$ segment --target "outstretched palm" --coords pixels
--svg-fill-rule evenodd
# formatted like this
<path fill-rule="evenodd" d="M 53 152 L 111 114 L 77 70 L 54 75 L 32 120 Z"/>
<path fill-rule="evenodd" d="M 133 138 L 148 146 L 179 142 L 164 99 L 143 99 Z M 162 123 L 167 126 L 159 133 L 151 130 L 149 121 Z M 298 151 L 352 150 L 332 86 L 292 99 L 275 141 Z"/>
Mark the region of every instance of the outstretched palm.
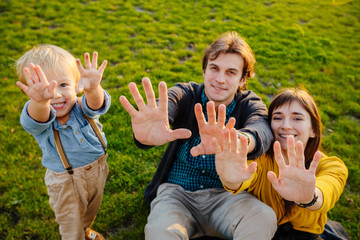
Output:
<path fill-rule="evenodd" d="M 35 65 L 31 63 L 28 68 L 25 67 L 23 71 L 26 79 L 27 85 L 23 84 L 24 83 L 18 82 L 16 83 L 19 88 L 31 99 L 36 102 L 40 102 L 39 103 L 47 101 L 54 97 L 55 93 L 56 82 L 51 80 L 50 84 L 47 79 L 40 66 L 39 65 L 35 66 Z"/>
<path fill-rule="evenodd" d="M 215 153 L 215 162 L 216 170 L 220 178 L 224 185 L 228 187 L 235 186 L 234 189 L 236 189 L 245 181 L 251 178 L 252 174 L 256 171 L 257 162 L 251 162 L 248 166 L 247 161 L 247 152 L 248 148 L 246 136 L 240 136 L 240 148 L 239 145 L 239 140 L 236 131 L 233 127 L 231 130 L 225 129 L 222 134 L 224 136 L 223 141 L 223 147 L 221 147 L 216 138 L 212 138 L 212 143 Z"/>
<path fill-rule="evenodd" d="M 191 136 L 191 132 L 186 129 L 180 129 L 172 130 L 169 125 L 168 116 L 168 101 L 167 88 L 165 82 L 161 82 L 159 85 L 159 106 L 157 106 L 154 92 L 149 78 L 143 78 L 142 80 L 147 100 L 148 105 L 145 104 L 143 99 L 134 83 L 129 83 L 129 88 L 133 98 L 139 110 L 135 109 L 124 96 L 120 96 L 120 101 L 123 106 L 130 115 L 131 117 L 133 131 L 136 139 L 143 144 L 148 145 L 161 145 L 177 139 L 188 138 Z"/>
<path fill-rule="evenodd" d="M 195 104 L 195 114 L 198 124 L 200 137 L 201 141 L 199 145 L 192 148 L 191 153 L 194 157 L 203 154 L 214 154 L 215 152 L 213 148 L 212 141 L 214 137 L 218 139 L 218 143 L 222 144 L 224 139 L 223 132 L 225 128 L 229 129 L 233 128 L 235 124 L 235 119 L 231 117 L 225 127 L 226 115 L 226 108 L 224 104 L 219 105 L 218 112 L 218 121 L 216 121 L 216 117 L 215 106 L 214 102 L 210 101 L 207 104 L 208 123 L 206 120 L 203 113 L 201 104 Z"/>
<path fill-rule="evenodd" d="M 77 86 L 76 93 L 80 93 L 84 90 L 89 90 L 96 89 L 100 84 L 104 70 L 105 70 L 107 63 L 105 59 L 97 70 L 98 53 L 94 51 L 93 55 L 92 64 L 90 61 L 90 57 L 89 53 L 85 53 L 84 55 L 85 63 L 85 69 L 82 65 L 80 60 L 76 59 L 77 66 L 80 73 L 80 78 Z"/>
<path fill-rule="evenodd" d="M 279 175 L 277 178 L 275 173 L 271 171 L 268 174 L 268 178 L 275 190 L 285 199 L 289 201 L 295 201 L 305 203 L 310 201 L 313 197 L 315 190 L 316 179 L 315 174 L 322 153 L 318 152 L 314 155 L 314 158 L 308 170 L 305 166 L 304 150 L 302 142 L 297 142 L 295 147 L 295 142 L 293 137 L 288 137 L 287 142 L 287 156 L 288 162 L 287 165 L 281 151 L 281 147 L 279 142 L 274 142 L 274 151 L 275 159 L 279 168 Z"/>

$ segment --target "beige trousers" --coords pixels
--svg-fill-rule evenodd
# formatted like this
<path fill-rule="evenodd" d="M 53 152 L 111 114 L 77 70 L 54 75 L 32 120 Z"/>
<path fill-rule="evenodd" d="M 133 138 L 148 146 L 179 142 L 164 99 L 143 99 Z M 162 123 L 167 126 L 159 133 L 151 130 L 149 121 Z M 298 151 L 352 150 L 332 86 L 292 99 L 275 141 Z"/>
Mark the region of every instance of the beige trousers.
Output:
<path fill-rule="evenodd" d="M 63 240 L 71 240 L 69 239 L 80 240 L 85 239 L 85 234 L 84 229 L 88 228 L 94 220 L 99 209 L 102 201 L 103 192 L 107 176 L 109 170 L 106 162 L 107 154 L 101 156 L 99 159 L 86 166 L 73 169 L 74 174 L 70 175 L 67 171 L 59 173 L 48 169 L 45 175 L 45 183 L 47 187 L 49 198 L 50 196 L 49 203 L 55 214 L 55 220 L 59 225 L 60 234 Z"/>

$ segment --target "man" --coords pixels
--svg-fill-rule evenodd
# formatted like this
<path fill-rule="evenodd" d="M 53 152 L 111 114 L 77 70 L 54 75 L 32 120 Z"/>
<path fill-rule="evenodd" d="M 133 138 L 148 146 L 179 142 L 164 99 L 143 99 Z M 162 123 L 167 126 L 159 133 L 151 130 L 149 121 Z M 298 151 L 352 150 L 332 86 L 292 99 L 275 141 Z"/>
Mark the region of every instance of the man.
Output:
<path fill-rule="evenodd" d="M 133 107 L 124 96 L 120 96 L 120 101 L 131 117 L 135 141 L 138 147 L 145 149 L 153 146 L 169 143 L 155 174 L 145 192 L 145 197 L 151 205 L 151 210 L 145 230 L 145 239 L 186 239 L 204 236 L 211 236 L 229 239 L 271 239 L 276 229 L 276 217 L 272 209 L 244 191 L 234 196 L 225 190 L 215 170 L 214 152 L 211 142 L 215 136 L 221 144 L 224 128 L 230 129 L 234 127 L 238 130 L 239 136 L 244 135 L 248 138 L 248 159 L 254 159 L 259 157 L 268 150 L 272 140 L 272 134 L 267 121 L 267 110 L 265 105 L 257 95 L 250 91 L 239 90 L 246 87 L 246 79 L 254 76 L 254 67 L 255 59 L 249 46 L 238 34 L 233 32 L 225 34 L 216 40 L 204 51 L 203 64 L 204 84 L 190 83 L 178 83 L 167 91 L 166 85 L 163 81 L 159 85 L 159 98 L 157 103 L 149 78 L 143 78 L 143 84 L 147 100 L 146 106 L 135 84 L 130 82 L 129 88 L 137 106 L 138 110 Z"/>

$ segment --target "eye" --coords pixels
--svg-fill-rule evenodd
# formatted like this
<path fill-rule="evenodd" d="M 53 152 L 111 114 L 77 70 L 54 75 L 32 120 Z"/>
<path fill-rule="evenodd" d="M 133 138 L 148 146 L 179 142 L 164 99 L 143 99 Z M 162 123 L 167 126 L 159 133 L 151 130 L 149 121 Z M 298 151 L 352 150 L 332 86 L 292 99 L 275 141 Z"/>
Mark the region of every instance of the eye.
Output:
<path fill-rule="evenodd" d="M 303 119 L 299 117 L 295 117 L 294 120 L 297 121 L 302 121 Z"/>
<path fill-rule="evenodd" d="M 211 66 L 210 69 L 212 70 L 216 70 L 218 68 L 215 66 Z"/>
<path fill-rule="evenodd" d="M 235 75 L 237 73 L 234 71 L 228 71 L 228 74 L 231 75 Z"/>
<path fill-rule="evenodd" d="M 282 120 L 282 118 L 277 116 L 278 117 L 274 117 L 271 119 L 275 121 L 278 120 Z"/>
<path fill-rule="evenodd" d="M 62 87 L 66 87 L 68 85 L 66 83 L 62 83 L 58 86 Z"/>

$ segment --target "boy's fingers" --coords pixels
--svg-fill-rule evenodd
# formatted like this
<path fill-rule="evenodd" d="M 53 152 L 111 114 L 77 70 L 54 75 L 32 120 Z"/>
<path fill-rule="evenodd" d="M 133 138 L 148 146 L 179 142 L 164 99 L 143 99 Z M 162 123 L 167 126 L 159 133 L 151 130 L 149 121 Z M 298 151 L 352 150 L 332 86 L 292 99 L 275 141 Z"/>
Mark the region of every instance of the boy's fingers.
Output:
<path fill-rule="evenodd" d="M 56 93 L 55 94 L 55 89 L 57 84 L 58 83 L 54 80 L 50 82 L 48 87 L 45 92 L 45 98 L 50 99 L 54 97 Z"/>
<path fill-rule="evenodd" d="M 28 86 L 24 84 L 19 81 L 17 81 L 16 84 L 23 92 L 27 93 L 27 92 L 29 88 Z"/>
<path fill-rule="evenodd" d="M 100 66 L 98 70 L 102 75 L 107 65 L 107 60 L 104 60 Z"/>
<path fill-rule="evenodd" d="M 39 78 L 37 72 L 36 72 L 34 64 L 31 63 L 29 66 L 29 70 L 31 78 L 32 79 L 34 83 L 38 83 L 39 82 Z"/>
<path fill-rule="evenodd" d="M 85 63 L 85 68 L 87 69 L 91 68 L 90 57 L 89 53 L 86 52 L 84 55 Z"/>
<path fill-rule="evenodd" d="M 93 52 L 92 67 L 93 68 L 97 69 L 98 54 L 96 51 L 94 52 Z"/>
<path fill-rule="evenodd" d="M 35 84 L 35 82 L 32 78 L 30 72 L 28 68 L 24 68 L 23 71 L 26 81 L 30 87 L 32 84 Z"/>
<path fill-rule="evenodd" d="M 37 73 L 38 79 L 39 77 L 39 81 L 43 82 L 48 83 L 46 76 L 39 65 L 37 65 L 36 64 L 35 69 Z"/>
<path fill-rule="evenodd" d="M 76 63 L 78 70 L 80 73 L 81 75 L 83 73 L 84 69 L 83 65 L 81 63 L 80 59 L 76 59 Z"/>
<path fill-rule="evenodd" d="M 84 84 L 83 84 L 80 82 L 79 82 L 77 87 L 76 90 L 76 94 L 78 94 L 84 91 Z"/>

